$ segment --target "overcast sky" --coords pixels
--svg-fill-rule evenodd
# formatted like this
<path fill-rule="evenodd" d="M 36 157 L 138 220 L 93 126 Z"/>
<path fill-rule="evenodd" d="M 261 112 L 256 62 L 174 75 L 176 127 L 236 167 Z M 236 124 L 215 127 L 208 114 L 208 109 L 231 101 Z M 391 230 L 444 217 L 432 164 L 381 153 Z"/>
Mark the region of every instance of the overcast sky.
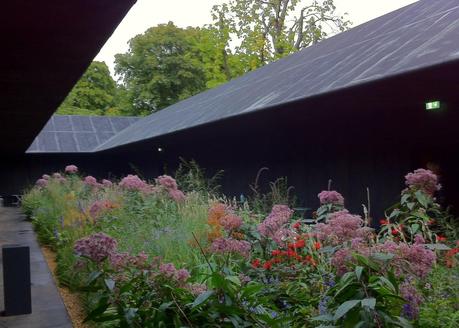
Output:
<path fill-rule="evenodd" d="M 225 2 L 224 0 L 137 0 L 137 2 L 132 8 L 96 57 L 95 60 L 104 61 L 113 69 L 114 54 L 123 53 L 128 50 L 128 41 L 137 34 L 140 34 L 150 27 L 170 21 L 181 27 L 194 26 L 200 26 L 211 22 L 210 11 L 213 5 Z M 354 26 L 361 24 L 365 22 L 412 3 L 416 2 L 416 0 L 335 0 L 338 12 L 343 13 L 347 12 Z"/>

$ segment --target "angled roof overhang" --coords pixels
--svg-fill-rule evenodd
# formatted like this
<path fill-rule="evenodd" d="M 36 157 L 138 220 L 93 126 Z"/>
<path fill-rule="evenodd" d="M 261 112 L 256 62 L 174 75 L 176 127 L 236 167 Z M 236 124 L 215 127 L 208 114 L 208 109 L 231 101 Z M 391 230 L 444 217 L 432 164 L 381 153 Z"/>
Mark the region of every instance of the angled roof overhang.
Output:
<path fill-rule="evenodd" d="M 392 91 L 398 86 L 390 81 L 399 80 L 403 77 L 409 77 L 416 82 L 417 76 L 439 72 L 443 74 L 448 67 L 459 67 L 459 3 L 455 0 L 422 0 L 328 39 L 231 81 L 223 85 L 189 98 L 140 120 L 96 148 L 95 152 L 119 148 L 123 148 L 149 140 L 156 139 L 224 121 L 281 108 L 313 99 L 330 99 L 345 91 L 352 91 L 356 97 L 365 96 L 355 91 L 384 82 L 383 92 L 374 90 L 382 95 L 390 93 L 401 95 Z M 450 82 L 437 76 L 435 88 Z M 320 103 L 315 101 L 315 109 L 320 108 Z M 432 83 L 428 80 L 420 83 L 427 85 Z"/>
<path fill-rule="evenodd" d="M 43 1 L 15 0 L 2 2 L 0 11 L 1 37 L 2 50 L 0 54 L 0 88 L 2 97 L 0 103 L 0 150 L 3 155 L 7 154 L 24 153 L 39 132 L 82 74 L 136 0 L 49 0 Z"/>

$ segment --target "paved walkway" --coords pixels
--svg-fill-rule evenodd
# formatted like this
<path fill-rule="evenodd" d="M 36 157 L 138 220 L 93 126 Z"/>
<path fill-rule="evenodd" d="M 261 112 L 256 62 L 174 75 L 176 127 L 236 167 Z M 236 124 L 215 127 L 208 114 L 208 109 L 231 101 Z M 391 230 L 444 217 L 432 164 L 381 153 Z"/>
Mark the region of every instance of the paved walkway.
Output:
<path fill-rule="evenodd" d="M 31 274 L 32 290 L 32 314 L 26 315 L 6 317 L 0 316 L 0 328 L 72 328 L 71 322 L 65 307 L 51 275 L 45 260 L 37 242 L 32 227 L 31 223 L 25 220 L 25 216 L 21 214 L 20 210 L 16 208 L 10 208 L 0 207 L 0 247 L 5 244 L 22 244 L 30 247 Z M 0 311 L 4 309 L 3 298 L 3 277 L 1 265 L 0 267 Z M 2 261 L 0 252 L 0 263 Z"/>

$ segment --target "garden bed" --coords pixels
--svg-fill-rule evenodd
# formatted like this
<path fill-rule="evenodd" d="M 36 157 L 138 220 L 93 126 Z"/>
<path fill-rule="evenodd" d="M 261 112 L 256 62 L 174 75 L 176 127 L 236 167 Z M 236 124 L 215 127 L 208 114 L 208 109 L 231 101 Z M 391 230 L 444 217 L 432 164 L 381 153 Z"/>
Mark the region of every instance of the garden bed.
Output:
<path fill-rule="evenodd" d="M 411 327 L 455 327 L 459 325 L 458 221 L 435 201 L 435 194 L 440 187 L 437 176 L 428 170 L 417 170 L 405 176 L 407 188 L 402 192 L 400 202 L 387 210 L 387 215 L 379 220 L 381 227 L 376 230 L 369 224 L 375 221 L 366 210 L 361 216 L 346 211 L 344 197 L 336 191 L 326 190 L 318 194 L 321 206 L 314 212 L 313 225 L 292 210 L 293 205 L 287 189 L 272 183 L 273 191 L 265 196 L 258 193 L 243 202 L 227 199 L 195 171 L 180 174 L 178 181 L 168 176 L 161 176 L 150 183 L 132 174 L 118 181 L 102 180 L 80 175 L 77 167 L 70 165 L 62 172 L 44 176 L 23 196 L 23 210 L 32 218 L 39 240 L 56 254 L 56 262 L 50 261 L 50 267 L 61 284 L 64 299 L 74 291 L 82 296 L 75 320 L 80 321 L 83 310 L 87 323 L 105 327 Z"/>

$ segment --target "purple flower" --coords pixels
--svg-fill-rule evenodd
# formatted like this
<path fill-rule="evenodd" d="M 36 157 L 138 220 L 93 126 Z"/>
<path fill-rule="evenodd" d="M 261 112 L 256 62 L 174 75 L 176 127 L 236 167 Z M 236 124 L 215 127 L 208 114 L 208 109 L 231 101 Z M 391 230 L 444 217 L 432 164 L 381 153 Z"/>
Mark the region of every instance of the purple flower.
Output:
<path fill-rule="evenodd" d="M 408 302 L 403 305 L 402 315 L 411 320 L 416 319 L 419 314 L 419 308 L 422 303 L 423 299 L 418 293 L 414 285 L 408 279 L 400 285 L 400 293 L 403 298 Z"/>
<path fill-rule="evenodd" d="M 251 245 L 248 241 L 238 240 L 231 238 L 218 238 L 213 241 L 211 245 L 210 250 L 215 253 L 234 253 L 242 255 L 244 257 L 248 257 L 251 249 Z"/>
<path fill-rule="evenodd" d="M 190 274 L 189 274 L 188 270 L 184 269 L 180 269 L 176 271 L 175 275 L 176 279 L 180 282 L 184 282 L 188 280 L 190 278 Z"/>
<path fill-rule="evenodd" d="M 173 263 L 164 263 L 159 266 L 159 272 L 166 278 L 175 280 L 178 283 L 182 285 L 190 278 L 190 275 L 187 269 L 176 269 L 176 268 Z"/>
<path fill-rule="evenodd" d="M 204 284 L 189 284 L 184 287 L 191 292 L 194 296 L 197 296 L 207 291 L 207 286 Z"/>
<path fill-rule="evenodd" d="M 293 210 L 291 210 L 288 206 L 284 205 L 274 205 L 271 212 L 268 216 L 262 223 L 258 225 L 257 230 L 262 236 L 267 237 L 273 238 L 278 230 L 289 221 L 293 214 Z"/>
<path fill-rule="evenodd" d="M 363 226 L 364 221 L 362 220 L 360 216 L 351 214 L 346 210 L 331 213 L 327 223 L 319 223 L 314 228 L 318 238 L 323 241 L 326 241 L 333 245 L 341 244 L 347 241 L 350 241 L 356 238 L 367 239 L 371 233 L 371 229 Z"/>
<path fill-rule="evenodd" d="M 78 167 L 74 165 L 69 165 L 65 167 L 65 172 L 70 174 L 74 173 L 77 173 L 78 171 Z"/>
<path fill-rule="evenodd" d="M 428 194 L 428 195 L 433 196 L 435 192 L 441 189 L 441 185 L 438 182 L 438 176 L 429 170 L 423 169 L 418 169 L 411 173 L 408 173 L 405 177 L 405 184 L 411 189 L 417 190 L 421 190 Z"/>
<path fill-rule="evenodd" d="M 36 185 L 41 188 L 45 188 L 48 184 L 48 180 L 41 178 L 36 181 Z"/>
<path fill-rule="evenodd" d="M 51 177 L 47 174 L 43 174 L 42 177 L 42 179 L 47 180 L 51 179 L 49 178 Z"/>
<path fill-rule="evenodd" d="M 104 179 L 102 181 L 102 185 L 107 188 L 111 187 L 113 184 L 110 180 Z"/>
<path fill-rule="evenodd" d="M 168 278 L 174 278 L 177 270 L 176 269 L 173 263 L 164 263 L 160 265 L 159 270 L 161 274 Z"/>
<path fill-rule="evenodd" d="M 168 194 L 173 200 L 177 202 L 181 202 L 185 200 L 185 194 L 181 191 L 177 189 L 178 190 L 169 190 Z"/>
<path fill-rule="evenodd" d="M 97 181 L 93 176 L 86 176 L 83 181 L 84 184 L 88 186 L 95 187 L 99 187 L 100 185 Z"/>
<path fill-rule="evenodd" d="M 220 223 L 226 231 L 231 232 L 229 231 L 235 230 L 241 227 L 242 223 L 243 223 L 241 218 L 238 216 L 234 214 L 230 213 L 231 214 L 226 215 L 220 219 Z"/>
<path fill-rule="evenodd" d="M 120 187 L 127 190 L 133 191 L 137 191 L 148 192 L 149 190 L 149 186 L 145 181 L 141 179 L 136 175 L 129 175 L 125 177 L 124 177 L 119 184 Z"/>
<path fill-rule="evenodd" d="M 96 233 L 89 236 L 78 240 L 75 242 L 74 249 L 78 255 L 87 257 L 95 262 L 100 263 L 105 259 L 111 257 L 111 255 L 115 253 L 117 248 L 117 244 L 116 240 L 109 236 L 103 233 Z"/>
<path fill-rule="evenodd" d="M 328 204 L 344 205 L 344 198 L 339 192 L 335 191 L 323 191 L 318 194 L 318 196 L 321 205 Z"/>
<path fill-rule="evenodd" d="M 156 178 L 157 185 L 158 184 L 162 186 L 168 190 L 177 190 L 178 188 L 177 184 L 175 179 L 167 175 L 163 175 Z"/>
<path fill-rule="evenodd" d="M 62 178 L 62 175 L 60 173 L 56 172 L 57 173 L 54 173 L 53 172 L 52 177 L 58 179 Z"/>

